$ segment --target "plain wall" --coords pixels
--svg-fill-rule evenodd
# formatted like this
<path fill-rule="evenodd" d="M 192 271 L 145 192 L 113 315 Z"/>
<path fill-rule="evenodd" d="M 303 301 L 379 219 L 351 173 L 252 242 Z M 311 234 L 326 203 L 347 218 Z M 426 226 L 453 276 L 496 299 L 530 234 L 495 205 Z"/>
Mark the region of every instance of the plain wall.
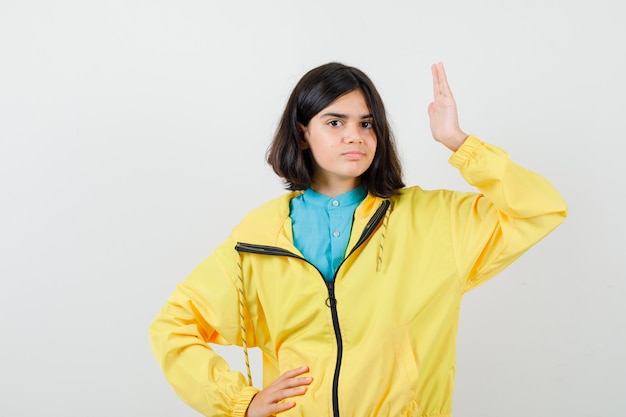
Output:
<path fill-rule="evenodd" d="M 626 83 L 626 30 L 619 0 L 565 1 L 277 1 L 24 1 L 0 1 L 0 416 L 197 416 L 176 397 L 154 359 L 148 344 L 147 328 L 175 286 L 220 243 L 249 210 L 284 191 L 263 157 L 290 90 L 308 69 L 334 59 L 361 68 L 373 79 L 385 101 L 398 140 L 408 184 L 431 188 L 471 189 L 447 162 L 450 152 L 431 138 L 426 108 L 432 97 L 430 63 L 444 61 L 456 100 L 463 129 L 506 149 L 516 161 L 548 177 L 562 193 L 570 207 L 569 220 L 496 278 L 466 296 L 461 311 L 454 415 L 459 417 L 540 416 L 594 417 L 624 415 L 626 312 L 623 145 Z M 240 348 L 219 348 L 236 369 L 244 368 Z M 253 352 L 256 385 L 261 378 L 258 352 Z"/>

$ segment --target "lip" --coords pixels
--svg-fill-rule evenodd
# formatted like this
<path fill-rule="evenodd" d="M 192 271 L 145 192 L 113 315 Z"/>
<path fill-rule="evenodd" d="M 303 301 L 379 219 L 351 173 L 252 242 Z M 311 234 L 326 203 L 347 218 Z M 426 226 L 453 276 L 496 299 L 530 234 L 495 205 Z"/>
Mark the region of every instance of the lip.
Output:
<path fill-rule="evenodd" d="M 365 153 L 364 152 L 356 151 L 348 151 L 341 154 L 344 157 L 348 159 L 360 159 L 364 157 L 365 155 Z"/>

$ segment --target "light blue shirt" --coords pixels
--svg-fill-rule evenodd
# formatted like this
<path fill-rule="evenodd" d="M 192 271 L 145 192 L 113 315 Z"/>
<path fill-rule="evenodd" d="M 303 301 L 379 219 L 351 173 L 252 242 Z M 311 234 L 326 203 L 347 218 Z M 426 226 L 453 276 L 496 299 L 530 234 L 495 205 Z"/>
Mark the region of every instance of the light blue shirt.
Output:
<path fill-rule="evenodd" d="M 358 205 L 363 201 L 367 193 L 362 185 L 349 192 L 335 197 L 329 197 L 308 189 L 302 194 L 292 199 L 290 203 L 290 216 L 292 223 L 293 240 L 295 246 L 309 262 L 316 266 L 323 275 L 326 281 L 332 281 L 337 268 L 344 259 L 351 232 L 354 212 Z"/>

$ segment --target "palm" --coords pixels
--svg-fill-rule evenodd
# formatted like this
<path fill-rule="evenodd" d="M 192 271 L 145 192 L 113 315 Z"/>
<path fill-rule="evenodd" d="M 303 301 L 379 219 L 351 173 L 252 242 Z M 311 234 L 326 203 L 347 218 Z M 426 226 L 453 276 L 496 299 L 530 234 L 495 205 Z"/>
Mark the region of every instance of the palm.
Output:
<path fill-rule="evenodd" d="M 467 135 L 460 130 L 456 104 L 448 83 L 443 63 L 432 65 L 434 98 L 428 109 L 429 112 L 431 132 L 435 140 L 443 144 L 454 151 L 460 146 Z"/>

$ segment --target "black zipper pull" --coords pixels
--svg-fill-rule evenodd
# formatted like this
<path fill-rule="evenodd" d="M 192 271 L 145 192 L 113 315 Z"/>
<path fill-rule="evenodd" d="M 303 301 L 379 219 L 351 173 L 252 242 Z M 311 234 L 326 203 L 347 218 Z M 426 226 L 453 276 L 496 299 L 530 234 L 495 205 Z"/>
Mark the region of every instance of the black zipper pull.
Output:
<path fill-rule="evenodd" d="M 329 295 L 329 296 L 326 300 L 326 305 L 330 308 L 332 308 L 336 306 L 336 299 L 334 293 L 334 281 L 332 282 L 328 282 L 327 284 Z"/>

